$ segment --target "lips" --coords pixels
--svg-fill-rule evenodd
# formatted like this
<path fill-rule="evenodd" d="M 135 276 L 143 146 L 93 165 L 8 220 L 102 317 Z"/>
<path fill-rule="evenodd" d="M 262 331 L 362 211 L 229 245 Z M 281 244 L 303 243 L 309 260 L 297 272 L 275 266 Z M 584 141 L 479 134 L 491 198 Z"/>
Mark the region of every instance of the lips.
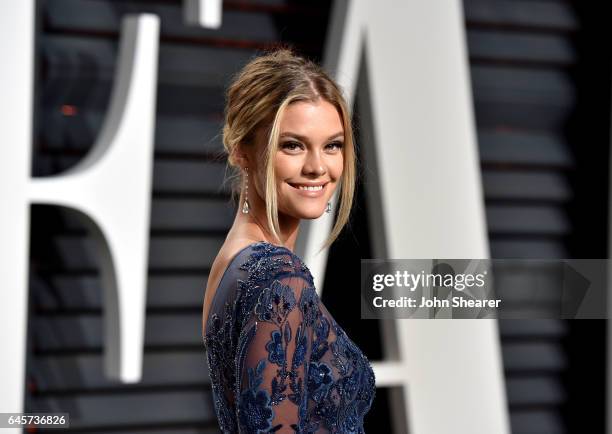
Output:
<path fill-rule="evenodd" d="M 328 182 L 321 182 L 319 183 L 306 183 L 302 184 L 298 183 L 289 183 L 292 187 L 297 189 L 301 191 L 321 191 L 325 186 Z"/>
<path fill-rule="evenodd" d="M 305 198 L 318 198 L 322 197 L 327 194 L 327 187 L 326 187 L 329 182 L 322 182 L 317 183 L 308 183 L 304 184 L 292 183 L 287 183 L 292 187 L 297 194 Z"/>

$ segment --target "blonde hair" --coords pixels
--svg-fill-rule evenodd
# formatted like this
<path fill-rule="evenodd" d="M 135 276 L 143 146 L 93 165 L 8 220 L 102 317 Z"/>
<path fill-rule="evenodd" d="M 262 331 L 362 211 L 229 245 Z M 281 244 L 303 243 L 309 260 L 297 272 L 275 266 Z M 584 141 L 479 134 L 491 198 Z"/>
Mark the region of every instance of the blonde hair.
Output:
<path fill-rule="evenodd" d="M 265 194 L 266 214 L 269 228 L 272 234 L 280 243 L 275 169 L 273 162 L 277 151 L 280 131 L 280 118 L 289 104 L 300 101 L 315 101 L 322 99 L 332 104 L 339 112 L 344 127 L 343 170 L 340 185 L 341 189 L 338 214 L 334 227 L 322 247 L 328 247 L 338 236 L 349 219 L 355 189 L 356 175 L 356 160 L 353 131 L 349 110 L 340 88 L 316 63 L 295 54 L 289 48 L 280 48 L 252 59 L 233 79 L 227 91 L 225 110 L 225 123 L 223 129 L 223 143 L 228 156 L 228 167 L 236 169 L 239 173 L 240 168 L 235 160 L 235 153 L 240 145 L 253 145 L 257 131 L 261 128 L 265 130 L 268 140 L 265 161 Z M 233 186 L 233 196 L 240 195 L 241 178 L 236 174 L 237 181 Z"/>

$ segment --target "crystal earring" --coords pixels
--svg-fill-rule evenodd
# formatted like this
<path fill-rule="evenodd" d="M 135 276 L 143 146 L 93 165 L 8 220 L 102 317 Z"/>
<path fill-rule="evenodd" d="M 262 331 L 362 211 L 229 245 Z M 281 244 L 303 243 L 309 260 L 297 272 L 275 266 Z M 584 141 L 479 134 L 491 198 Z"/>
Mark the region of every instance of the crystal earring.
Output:
<path fill-rule="evenodd" d="M 331 202 L 328 202 L 327 205 L 325 212 L 327 213 L 331 213 Z"/>
<path fill-rule="evenodd" d="M 249 213 L 250 205 L 248 201 L 248 167 L 245 167 L 245 197 L 242 208 L 242 212 L 243 214 L 247 214 Z"/>

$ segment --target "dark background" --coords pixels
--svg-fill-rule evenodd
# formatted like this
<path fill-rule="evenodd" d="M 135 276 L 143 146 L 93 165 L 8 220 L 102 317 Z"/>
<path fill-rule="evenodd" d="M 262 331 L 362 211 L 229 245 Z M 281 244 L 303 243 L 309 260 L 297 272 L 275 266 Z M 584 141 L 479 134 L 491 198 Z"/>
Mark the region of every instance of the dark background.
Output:
<path fill-rule="evenodd" d="M 102 312 L 96 246 L 71 211 L 49 206 L 32 206 L 29 342 L 25 411 L 69 411 L 74 432 L 169 433 L 179 434 L 216 432 L 206 360 L 200 336 L 202 302 L 207 273 L 235 213 L 226 186 L 222 186 L 225 162 L 219 158 L 224 89 L 230 77 L 259 50 L 281 42 L 291 44 L 300 52 L 320 62 L 332 3 L 328 1 L 295 2 L 287 0 L 223 1 L 223 28 L 214 31 L 185 26 L 181 0 L 38 0 L 36 111 L 33 176 L 59 174 L 79 161 L 95 141 L 107 109 L 117 53 L 120 18 L 130 12 L 153 12 L 161 17 L 160 56 L 143 382 L 133 385 L 114 384 L 105 378 L 102 369 Z M 464 0 L 465 16 L 491 255 L 495 258 L 607 258 L 610 106 L 610 8 L 598 3 L 556 0 Z M 606 321 L 600 320 L 501 320 L 499 326 L 513 433 L 605 432 Z M 378 323 L 359 320 L 359 297 L 345 297 L 347 287 L 359 288 L 358 273 L 343 272 L 371 255 L 370 239 L 378 233 L 368 225 L 366 196 L 360 184 L 351 224 L 330 251 L 323 300 L 335 317 L 372 360 L 382 359 Z M 366 432 L 390 432 L 387 391 L 379 388 L 374 406 L 366 420 Z M 357 138 L 368 135 L 366 71 L 363 67 L 355 110 Z"/>

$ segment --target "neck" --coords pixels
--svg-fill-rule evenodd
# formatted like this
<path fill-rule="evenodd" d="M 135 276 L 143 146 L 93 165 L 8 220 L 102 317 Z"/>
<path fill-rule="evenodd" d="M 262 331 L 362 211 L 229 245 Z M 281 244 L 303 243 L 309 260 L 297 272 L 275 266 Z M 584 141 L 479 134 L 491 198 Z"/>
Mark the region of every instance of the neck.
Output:
<path fill-rule="evenodd" d="M 249 202 L 250 208 L 248 214 L 242 213 L 242 206 L 244 202 L 244 196 L 241 192 L 238 210 L 232 228 L 230 232 L 242 238 L 247 238 L 256 241 L 265 241 L 277 245 L 281 245 L 293 251 L 299 230 L 300 219 L 279 212 L 278 215 L 280 231 L 279 235 L 280 240 L 276 239 L 272 234 L 267 220 L 265 204 L 263 200 L 257 196 L 253 194 L 249 194 Z"/>

